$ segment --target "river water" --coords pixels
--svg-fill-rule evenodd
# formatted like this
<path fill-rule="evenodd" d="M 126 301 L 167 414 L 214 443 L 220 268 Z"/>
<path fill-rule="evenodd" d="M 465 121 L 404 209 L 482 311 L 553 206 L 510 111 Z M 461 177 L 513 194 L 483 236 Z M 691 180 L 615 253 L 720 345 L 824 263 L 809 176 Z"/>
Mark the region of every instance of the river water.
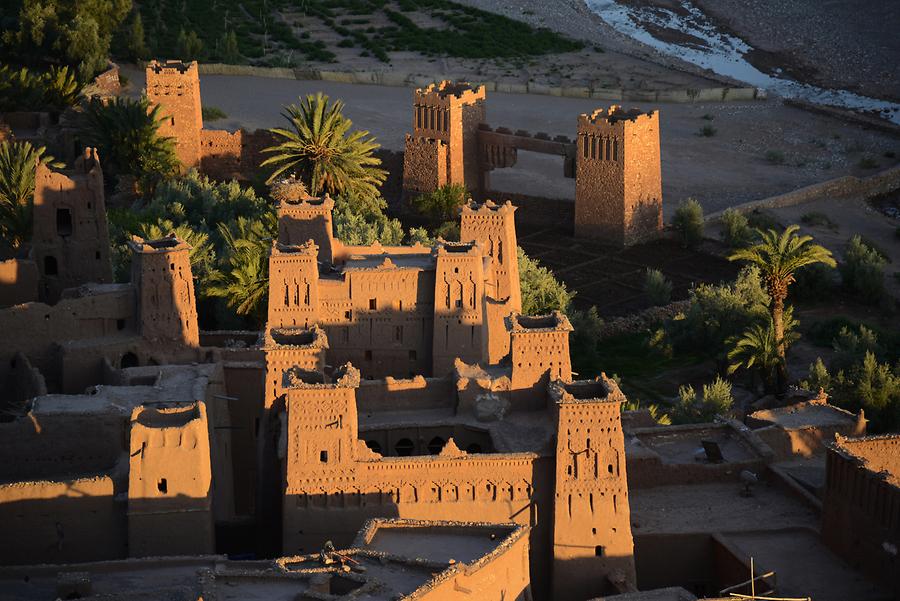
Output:
<path fill-rule="evenodd" d="M 900 105 L 890 102 L 864 96 L 845 90 L 823 88 L 799 82 L 781 74 L 770 75 L 757 69 L 743 57 L 753 48 L 740 38 L 718 31 L 702 11 L 688 1 L 681 0 L 684 15 L 659 6 L 654 8 L 626 6 L 611 0 L 585 0 L 587 7 L 616 30 L 664 53 L 785 98 L 799 99 L 818 104 L 835 106 L 858 111 L 875 112 L 885 119 L 900 124 Z M 644 24 L 678 31 L 700 39 L 703 43 L 663 41 L 653 36 Z"/>

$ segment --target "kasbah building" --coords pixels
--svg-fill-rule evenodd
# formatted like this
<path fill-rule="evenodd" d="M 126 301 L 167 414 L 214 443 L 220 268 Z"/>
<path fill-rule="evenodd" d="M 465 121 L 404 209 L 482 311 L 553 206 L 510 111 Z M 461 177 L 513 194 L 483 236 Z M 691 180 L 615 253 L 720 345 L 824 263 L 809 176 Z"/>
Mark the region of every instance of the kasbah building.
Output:
<path fill-rule="evenodd" d="M 200 332 L 187 243 L 173 235 L 155 240 L 133 239 L 131 282 L 112 283 L 100 156 L 88 148 L 67 172 L 37 167 L 32 257 L 0 263 L 0 377 L 8 402 L 27 402 L 28 412 L 0 424 L 0 599 L 247 599 L 686 600 L 772 590 L 791 577 L 766 564 L 778 553 L 803 557 L 803 567 L 833 584 L 834 599 L 893 599 L 899 592 L 900 498 L 897 436 L 865 437 L 865 416 L 849 414 L 814 394 L 786 408 L 756 412 L 750 422 L 659 427 L 646 411 L 622 411 L 626 399 L 613 378 L 577 379 L 568 357 L 572 326 L 565 314 L 522 315 L 514 204 L 480 198 L 492 170 L 514 165 L 518 149 L 561 155 L 576 184 L 575 234 L 625 246 L 655 237 L 663 226 L 658 114 L 612 107 L 577 117 L 577 138 L 535 136 L 485 124 L 485 88 L 443 81 L 415 91 L 403 167 L 403 188 L 409 195 L 460 182 L 474 194 L 459 216 L 461 241 L 409 246 L 351 246 L 334 237 L 330 197 L 311 197 L 289 180 L 277 185 L 279 235 L 272 241 L 266 327 L 263 332 Z M 197 63 L 153 62 L 147 66 L 147 97 L 162 108 L 181 163 L 221 179 L 253 170 L 270 141 L 266 132 L 204 130 Z M 826 477 L 815 494 L 778 466 L 813 456 L 826 458 Z M 692 452 L 700 440 L 719 451 L 699 462 Z M 767 484 L 751 490 L 742 473 L 766 474 Z"/>

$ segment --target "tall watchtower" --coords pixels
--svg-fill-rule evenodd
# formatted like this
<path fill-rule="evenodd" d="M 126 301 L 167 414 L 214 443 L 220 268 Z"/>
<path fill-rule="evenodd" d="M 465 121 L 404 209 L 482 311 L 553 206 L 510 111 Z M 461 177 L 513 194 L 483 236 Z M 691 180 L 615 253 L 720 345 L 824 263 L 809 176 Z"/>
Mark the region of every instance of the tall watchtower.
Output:
<path fill-rule="evenodd" d="M 136 237 L 129 243 L 133 253 L 132 264 L 132 281 L 137 286 L 138 308 L 141 334 L 146 339 L 176 342 L 189 346 L 199 346 L 199 332 L 190 258 L 191 246 L 172 234 L 164 238 L 149 241 Z"/>
<path fill-rule="evenodd" d="M 456 357 L 467 363 L 481 362 L 484 356 L 483 341 L 483 314 L 485 287 L 484 269 L 487 258 L 480 243 L 455 243 L 445 242 L 436 248 L 434 307 L 433 361 L 433 373 L 435 377 L 443 376 L 453 370 Z"/>
<path fill-rule="evenodd" d="M 176 155 L 184 168 L 199 167 L 201 155 L 200 133 L 203 128 L 198 65 L 196 61 L 185 63 L 175 60 L 169 60 L 164 63 L 152 61 L 146 67 L 146 94 L 152 104 L 161 106 L 161 114 L 163 118 L 159 131 L 160 135 L 176 138 Z"/>
<path fill-rule="evenodd" d="M 40 299 L 49 302 L 55 302 L 63 289 L 87 283 L 109 283 L 113 281 L 102 172 L 96 150 L 88 148 L 75 162 L 73 169 L 62 172 L 53 171 L 42 163 L 38 163 L 35 174 L 32 245 L 41 277 Z"/>
<path fill-rule="evenodd" d="M 553 599 L 586 599 L 604 595 L 612 590 L 611 583 L 634 586 L 636 582 L 627 484 L 624 439 L 621 422 L 621 404 L 626 400 L 615 382 L 602 375 L 599 379 L 591 381 L 555 382 L 548 388 L 558 407 L 553 541 L 554 549 L 553 582 Z"/>
<path fill-rule="evenodd" d="M 490 265 L 486 277 L 485 325 L 488 363 L 495 364 L 508 354 L 510 339 L 506 331 L 506 320 L 510 315 L 521 311 L 521 295 L 517 256 L 517 244 L 514 217 L 515 207 L 508 201 L 500 206 L 489 200 L 483 203 L 477 203 L 470 200 L 461 210 L 460 240 L 480 243 L 490 257 Z"/>
<path fill-rule="evenodd" d="M 662 194 L 658 111 L 643 112 L 637 109 L 626 111 L 617 106 L 611 106 L 607 112 L 601 108 L 589 115 L 579 115 L 576 169 L 575 236 L 597 238 L 615 245 L 630 245 L 653 237 L 662 229 Z"/>
<path fill-rule="evenodd" d="M 403 189 L 408 193 L 428 193 L 448 183 L 462 184 L 470 191 L 477 191 L 479 184 L 478 149 L 477 138 L 478 125 L 485 121 L 485 86 L 475 87 L 465 82 L 455 83 L 446 81 L 416 89 L 414 94 L 413 135 L 407 135 L 404 162 Z"/>
<path fill-rule="evenodd" d="M 318 266 L 317 262 L 318 246 L 311 240 L 307 240 L 304 244 L 290 245 L 274 242 L 270 256 L 269 265 L 268 323 L 268 328 L 308 328 L 317 322 L 318 314 Z"/>
<path fill-rule="evenodd" d="M 286 245 L 303 245 L 309 240 L 313 241 L 318 249 L 318 261 L 326 265 L 333 264 L 337 244 L 333 234 L 333 213 L 334 201 L 326 194 L 322 197 L 308 197 L 280 201 L 278 205 L 278 241 Z"/>

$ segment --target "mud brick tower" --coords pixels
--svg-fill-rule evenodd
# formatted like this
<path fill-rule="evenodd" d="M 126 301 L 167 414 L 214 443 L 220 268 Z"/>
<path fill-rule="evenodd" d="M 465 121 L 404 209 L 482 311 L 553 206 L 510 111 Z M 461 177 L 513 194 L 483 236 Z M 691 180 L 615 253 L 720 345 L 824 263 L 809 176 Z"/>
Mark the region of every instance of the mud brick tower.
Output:
<path fill-rule="evenodd" d="M 484 316 L 484 259 L 482 246 L 478 243 L 445 243 L 436 249 L 433 351 L 433 375 L 444 376 L 452 371 L 457 357 L 468 363 L 478 363 L 483 356 Z"/>
<path fill-rule="evenodd" d="M 555 399 L 558 407 L 553 543 L 554 550 L 553 599 L 588 599 L 611 592 L 610 583 L 615 582 L 622 589 L 636 584 L 626 470 L 624 442 L 620 413 L 625 398 L 614 381 L 603 375 L 597 380 L 566 383 L 557 380 L 550 387 L 551 398 Z M 592 574 L 592 579 L 584 578 L 584 574 Z"/>
<path fill-rule="evenodd" d="M 597 238 L 615 245 L 629 245 L 650 239 L 662 229 L 662 194 L 658 111 L 645 112 L 635 109 L 625 111 L 617 106 L 611 106 L 607 112 L 601 108 L 589 115 L 581 114 L 578 120 L 575 220 L 575 236 Z"/>
<path fill-rule="evenodd" d="M 185 63 L 172 60 L 161 63 L 152 60 L 146 70 L 146 89 L 147 97 L 153 105 L 162 105 L 161 111 L 162 121 L 159 131 L 160 135 L 176 138 L 176 153 L 184 169 L 199 167 L 202 153 L 201 144 L 201 131 L 203 127 L 198 66 L 196 62 Z"/>
<path fill-rule="evenodd" d="M 311 240 L 307 240 L 305 244 L 287 245 L 275 241 L 270 256 L 270 292 L 268 296 L 268 328 L 307 328 L 318 321 L 318 290 L 319 286 L 317 256 L 319 247 Z"/>
<path fill-rule="evenodd" d="M 199 345 L 199 333 L 192 275 L 189 257 L 191 246 L 171 233 L 169 236 L 158 240 L 146 241 L 136 237 L 129 243 L 133 253 L 131 281 L 137 283 L 137 291 L 141 333 L 148 340 L 169 341 L 195 347 Z"/>
<path fill-rule="evenodd" d="M 506 331 L 505 319 L 512 314 L 521 311 L 521 294 L 516 250 L 517 246 L 514 218 L 515 207 L 508 201 L 500 206 L 490 201 L 477 203 L 471 201 L 462 207 L 460 240 L 479 242 L 490 256 L 490 269 L 487 275 L 485 313 L 485 323 L 488 330 L 486 356 L 489 363 L 498 363 L 509 351 L 509 336 L 493 334 Z"/>
<path fill-rule="evenodd" d="M 96 149 L 85 149 L 84 154 L 76 160 L 73 169 L 63 172 L 53 171 L 42 163 L 37 165 L 35 179 L 32 246 L 41 277 L 40 300 L 51 302 L 58 300 L 63 289 L 87 283 L 111 283 L 113 279 L 110 257 L 110 248 L 104 196 L 103 177 Z"/>
<path fill-rule="evenodd" d="M 423 89 L 417 89 L 414 94 L 413 135 L 407 135 L 404 158 L 403 189 L 406 194 L 428 193 L 448 183 L 462 184 L 470 191 L 477 190 L 479 182 L 478 147 L 478 126 L 485 121 L 485 86 L 474 87 L 467 83 L 453 83 L 444 80 L 439 84 L 432 84 Z"/>

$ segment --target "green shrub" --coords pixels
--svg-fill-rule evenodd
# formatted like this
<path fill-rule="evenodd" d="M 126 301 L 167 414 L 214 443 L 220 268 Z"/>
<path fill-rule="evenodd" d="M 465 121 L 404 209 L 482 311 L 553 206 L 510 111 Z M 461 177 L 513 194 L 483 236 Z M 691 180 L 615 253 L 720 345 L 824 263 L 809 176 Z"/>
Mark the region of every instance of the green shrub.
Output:
<path fill-rule="evenodd" d="M 845 288 L 866 302 L 877 303 L 885 296 L 884 277 L 884 266 L 886 262 L 883 256 L 878 252 L 865 244 L 859 235 L 855 235 L 849 241 L 843 262 L 838 265 Z"/>
<path fill-rule="evenodd" d="M 781 165 L 785 163 L 785 156 L 783 152 L 776 150 L 770 150 L 765 153 L 764 157 L 767 162 L 774 165 Z"/>
<path fill-rule="evenodd" d="M 204 121 L 213 121 L 227 118 L 228 116 L 224 111 L 217 107 L 211 106 L 202 106 L 202 117 Z"/>
<path fill-rule="evenodd" d="M 811 226 L 817 226 L 826 227 L 836 232 L 840 227 L 825 213 L 814 211 L 804 213 L 801 217 L 801 222 L 806 225 Z"/>
<path fill-rule="evenodd" d="M 429 219 L 433 223 L 437 224 L 456 219 L 460 209 L 469 197 L 466 188 L 460 184 L 447 184 L 434 191 L 414 197 L 411 203 L 417 212 Z"/>
<path fill-rule="evenodd" d="M 721 234 L 723 241 L 731 247 L 736 248 L 747 246 L 752 242 L 754 235 L 753 229 L 749 225 L 749 221 L 744 214 L 732 208 L 724 210 L 721 219 L 723 228 Z"/>
<path fill-rule="evenodd" d="M 647 269 L 645 273 L 644 291 L 652 305 L 665 305 L 670 301 L 673 287 L 671 282 L 665 278 L 662 272 L 656 269 Z"/>
<path fill-rule="evenodd" d="M 673 409 L 672 422 L 678 424 L 711 422 L 718 416 L 727 417 L 731 411 L 734 402 L 731 383 L 717 376 L 715 380 L 709 384 L 705 384 L 702 389 L 702 397 L 698 397 L 694 388 L 690 385 L 680 386 L 678 393 L 679 398 Z"/>
<path fill-rule="evenodd" d="M 693 198 L 688 198 L 677 207 L 672 223 L 675 230 L 679 233 L 683 243 L 687 247 L 693 248 L 698 245 L 702 239 L 704 230 L 703 209 L 699 202 Z"/>
<path fill-rule="evenodd" d="M 765 231 L 771 229 L 779 230 L 783 228 L 772 214 L 767 211 L 756 209 L 747 214 L 748 222 L 751 228 Z"/>
<path fill-rule="evenodd" d="M 558 281 L 550 270 L 545 267 L 541 266 L 539 262 L 528 257 L 519 246 L 517 254 L 522 302 L 522 312 L 527 315 L 541 315 L 550 313 L 555 310 L 566 311 L 575 293 L 567 290 L 565 284 Z"/>
<path fill-rule="evenodd" d="M 877 161 L 870 157 L 864 157 L 860 159 L 857 165 L 860 169 L 876 169 L 879 165 Z"/>
<path fill-rule="evenodd" d="M 711 125 L 703 125 L 699 131 L 699 135 L 703 137 L 712 137 L 716 135 L 717 129 Z"/>
<path fill-rule="evenodd" d="M 825 264 L 817 263 L 800 268 L 794 274 L 795 281 L 791 286 L 791 296 L 799 301 L 812 302 L 829 299 L 837 284 L 835 270 Z"/>

